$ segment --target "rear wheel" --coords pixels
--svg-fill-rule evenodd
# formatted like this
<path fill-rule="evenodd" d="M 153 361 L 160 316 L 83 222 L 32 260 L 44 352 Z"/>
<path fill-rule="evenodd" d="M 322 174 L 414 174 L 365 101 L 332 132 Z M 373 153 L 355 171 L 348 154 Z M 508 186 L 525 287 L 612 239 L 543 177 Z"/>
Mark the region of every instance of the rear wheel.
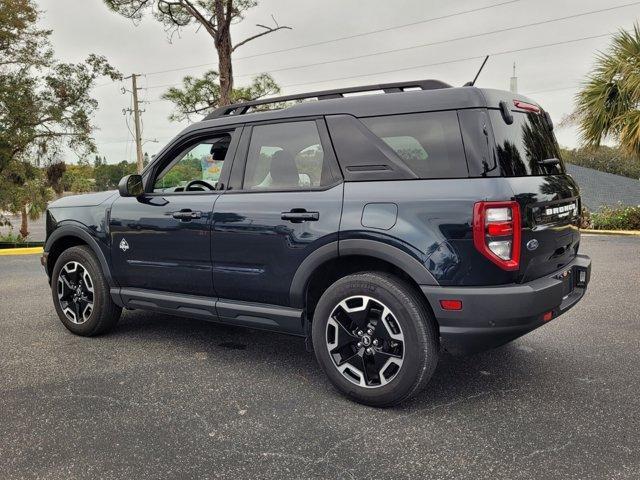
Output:
<path fill-rule="evenodd" d="M 423 302 L 411 286 L 391 275 L 371 272 L 347 276 L 334 283 L 322 296 L 315 310 L 312 328 L 314 350 L 319 363 L 333 384 L 342 392 L 359 402 L 374 406 L 389 406 L 402 402 L 421 390 L 428 382 L 437 364 L 438 352 L 435 323 Z"/>
<path fill-rule="evenodd" d="M 110 330 L 117 322 L 121 314 L 121 309 L 111 299 L 108 285 L 105 280 L 98 262 L 91 250 L 85 246 L 76 246 L 64 251 L 57 260 L 53 270 L 51 283 L 53 300 L 58 316 L 67 329 L 78 335 L 87 336 L 96 335 Z"/>

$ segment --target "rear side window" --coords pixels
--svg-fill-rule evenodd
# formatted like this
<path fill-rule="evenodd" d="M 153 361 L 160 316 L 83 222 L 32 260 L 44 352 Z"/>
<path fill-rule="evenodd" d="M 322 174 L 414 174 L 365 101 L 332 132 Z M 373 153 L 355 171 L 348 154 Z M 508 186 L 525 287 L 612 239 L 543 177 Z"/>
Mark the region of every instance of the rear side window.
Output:
<path fill-rule="evenodd" d="M 496 147 L 496 158 L 502 175 L 508 177 L 528 176 L 561 174 L 565 172 L 564 166 L 561 159 L 559 146 L 553 133 L 546 124 L 543 115 L 531 112 L 527 113 L 512 111 L 513 123 L 509 125 L 505 122 L 499 110 L 490 110 L 489 114 L 494 132 Z M 554 158 L 558 159 L 559 163 L 545 165 L 542 161 Z"/>
<path fill-rule="evenodd" d="M 249 190 L 300 190 L 322 187 L 332 182 L 333 178 L 321 142 L 318 130 L 315 121 L 300 121 L 254 126 L 247 158 L 243 188 Z"/>
<path fill-rule="evenodd" d="M 452 111 L 371 117 L 360 119 L 367 127 L 371 131 L 391 148 L 417 176 L 424 179 L 445 178 L 466 178 L 468 173 L 460 130 L 456 112 Z"/>

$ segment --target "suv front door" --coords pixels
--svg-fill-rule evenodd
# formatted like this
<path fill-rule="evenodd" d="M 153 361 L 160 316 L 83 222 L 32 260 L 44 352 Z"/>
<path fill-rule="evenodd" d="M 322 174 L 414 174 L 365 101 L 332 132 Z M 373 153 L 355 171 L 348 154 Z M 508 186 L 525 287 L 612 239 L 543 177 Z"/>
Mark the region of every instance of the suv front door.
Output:
<path fill-rule="evenodd" d="M 218 315 L 225 317 L 225 299 L 285 306 L 290 306 L 290 288 L 297 269 L 306 258 L 317 249 L 330 243 L 336 250 L 342 205 L 343 186 L 338 166 L 329 141 L 324 120 L 319 119 L 253 125 L 245 127 L 231 173 L 229 189 L 216 203 L 212 238 L 212 254 L 214 265 L 214 280 L 218 297 Z"/>
<path fill-rule="evenodd" d="M 220 194 L 218 184 L 223 182 L 234 154 L 241 129 L 232 129 L 220 132 L 209 132 L 181 142 L 157 159 L 145 177 L 145 194 L 138 198 L 118 198 L 111 207 L 110 222 L 111 252 L 114 277 L 121 287 L 214 297 L 210 244 L 213 207 Z"/>

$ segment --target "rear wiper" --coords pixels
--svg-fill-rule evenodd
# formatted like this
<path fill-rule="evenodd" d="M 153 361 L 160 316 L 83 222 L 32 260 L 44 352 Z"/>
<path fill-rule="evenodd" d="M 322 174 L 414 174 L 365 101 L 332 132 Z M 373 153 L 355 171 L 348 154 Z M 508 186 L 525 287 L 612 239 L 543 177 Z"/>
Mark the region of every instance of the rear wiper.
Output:
<path fill-rule="evenodd" d="M 558 158 L 552 157 L 554 158 L 550 158 L 542 160 L 538 160 L 538 163 L 545 166 L 549 166 L 556 165 L 560 164 L 560 160 Z"/>

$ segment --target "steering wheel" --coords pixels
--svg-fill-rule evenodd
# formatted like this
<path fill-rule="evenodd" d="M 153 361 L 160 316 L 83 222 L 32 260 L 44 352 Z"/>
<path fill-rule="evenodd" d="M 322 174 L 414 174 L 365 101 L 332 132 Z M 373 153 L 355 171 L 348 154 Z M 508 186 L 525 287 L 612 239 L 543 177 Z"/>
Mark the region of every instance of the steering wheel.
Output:
<path fill-rule="evenodd" d="M 202 188 L 194 189 L 190 187 L 196 186 L 200 186 L 212 191 L 215 190 L 215 187 L 203 180 L 196 179 L 191 181 L 186 185 L 184 190 L 187 191 L 192 191 L 203 190 Z"/>

